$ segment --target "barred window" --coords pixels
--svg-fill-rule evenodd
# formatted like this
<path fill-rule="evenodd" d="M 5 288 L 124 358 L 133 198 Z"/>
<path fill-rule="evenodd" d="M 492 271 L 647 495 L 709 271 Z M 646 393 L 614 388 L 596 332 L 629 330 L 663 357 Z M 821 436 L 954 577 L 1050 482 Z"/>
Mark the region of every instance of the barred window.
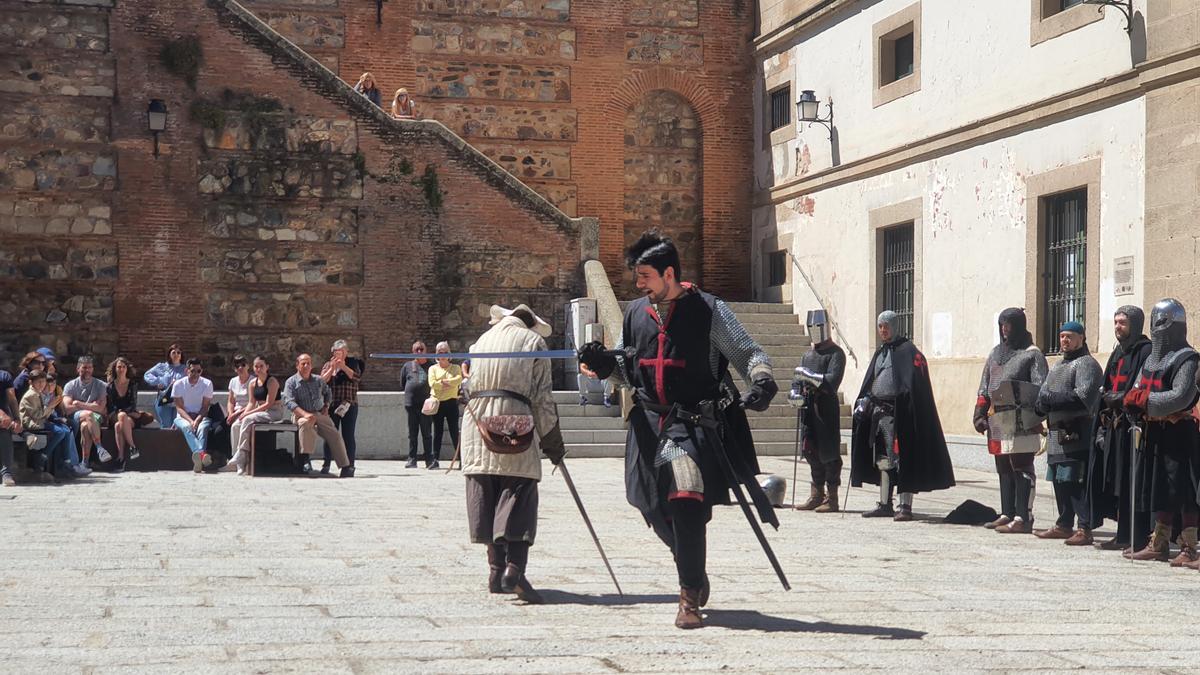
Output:
<path fill-rule="evenodd" d="M 770 130 L 772 131 L 789 125 L 791 121 L 791 113 L 792 103 L 790 91 L 790 84 L 774 91 L 770 92 Z"/>
<path fill-rule="evenodd" d="M 1078 321 L 1086 324 L 1086 311 L 1085 307 L 1087 266 L 1087 188 L 1043 197 L 1045 218 L 1044 229 L 1045 235 L 1044 268 L 1040 271 L 1044 281 L 1041 308 L 1043 318 L 1040 345 L 1047 354 L 1059 354 L 1058 339 L 1059 328 L 1065 321 Z"/>
<path fill-rule="evenodd" d="M 913 222 L 888 228 L 883 233 L 884 252 L 882 273 L 883 303 L 882 309 L 895 311 L 899 316 L 900 331 L 904 335 L 912 337 L 914 310 L 914 273 L 915 269 L 914 232 Z"/>

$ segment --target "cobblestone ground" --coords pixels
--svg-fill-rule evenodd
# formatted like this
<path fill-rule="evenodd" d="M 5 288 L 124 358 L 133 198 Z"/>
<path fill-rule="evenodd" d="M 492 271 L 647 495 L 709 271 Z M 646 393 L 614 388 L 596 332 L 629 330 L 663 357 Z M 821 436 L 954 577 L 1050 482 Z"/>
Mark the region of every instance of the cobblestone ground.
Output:
<path fill-rule="evenodd" d="M 1200 574 L 1155 563 L 1130 563 L 1116 554 L 938 522 L 966 497 L 995 504 L 998 494 L 991 474 L 962 470 L 955 490 L 917 498 L 918 520 L 910 523 L 783 511 L 781 529 L 769 534 L 795 590 L 782 592 L 738 510 L 720 508 L 710 530 L 709 566 L 714 587 L 705 630 L 684 633 L 672 627 L 676 588 L 670 556 L 624 501 L 620 460 L 580 458 L 570 466 L 626 594 L 617 597 L 560 477 L 547 475 L 541 489 L 541 528 L 528 575 L 549 603 L 528 607 L 509 597 L 486 594 L 484 551 L 466 541 L 461 475 L 403 469 L 399 462 L 362 462 L 356 479 L 259 478 L 183 473 L 104 475 L 57 487 L 17 487 L 0 491 L 5 535 L 5 572 L 0 578 L 0 670 L 20 673 L 138 671 L 290 672 L 637 672 L 868 670 L 937 671 L 1110 669 L 1195 672 L 1194 617 Z M 1052 500 L 1043 488 L 1037 509 L 1040 525 L 1052 520 Z M 766 458 L 763 469 L 791 477 L 791 460 Z M 874 503 L 870 492 L 855 490 L 848 505 L 856 512 Z"/>

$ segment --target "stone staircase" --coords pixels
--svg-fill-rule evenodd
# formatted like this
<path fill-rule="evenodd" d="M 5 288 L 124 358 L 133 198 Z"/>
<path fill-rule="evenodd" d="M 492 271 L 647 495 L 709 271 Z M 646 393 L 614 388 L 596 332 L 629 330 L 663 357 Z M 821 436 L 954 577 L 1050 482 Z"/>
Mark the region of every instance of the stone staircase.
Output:
<path fill-rule="evenodd" d="M 786 401 L 786 392 L 790 384 L 793 370 L 810 347 L 811 341 L 790 304 L 770 303 L 734 303 L 730 306 L 751 335 L 765 349 L 772 360 L 774 374 L 781 391 L 767 411 L 748 414 L 758 455 L 792 455 L 794 451 L 796 412 Z M 570 454 L 577 457 L 604 457 L 623 456 L 626 432 L 617 401 L 611 408 L 603 407 L 600 393 L 589 394 L 589 405 L 581 406 L 577 391 L 555 391 L 554 397 L 559 407 L 561 429 Z M 842 404 L 842 429 L 849 429 L 849 406 Z M 734 376 L 741 388 L 740 377 Z"/>

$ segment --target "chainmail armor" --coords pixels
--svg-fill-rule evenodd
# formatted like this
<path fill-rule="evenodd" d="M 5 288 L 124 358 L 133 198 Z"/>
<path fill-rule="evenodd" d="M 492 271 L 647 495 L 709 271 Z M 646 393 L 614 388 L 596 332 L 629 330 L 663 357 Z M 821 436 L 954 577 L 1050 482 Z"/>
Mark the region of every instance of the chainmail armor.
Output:
<path fill-rule="evenodd" d="M 1093 417 L 1099 408 L 1103 371 L 1100 365 L 1090 354 L 1085 353 L 1073 359 L 1061 361 L 1048 371 L 1041 390 L 1057 394 L 1071 393 L 1085 408 L 1078 411 L 1079 416 Z M 1047 441 L 1047 451 L 1050 459 L 1065 456 L 1063 433 L 1068 433 L 1062 429 L 1055 428 L 1049 430 Z"/>
<path fill-rule="evenodd" d="M 756 375 L 763 372 L 770 375 L 772 371 L 771 361 L 765 352 L 749 334 L 724 301 L 715 299 L 711 331 L 710 369 L 715 379 L 720 380 L 722 374 L 718 372 L 721 354 L 747 383 Z"/>
<path fill-rule="evenodd" d="M 895 370 L 892 365 L 892 357 L 893 353 L 891 349 L 881 351 L 878 358 L 873 365 L 874 369 L 874 378 L 871 385 L 870 393 L 872 397 L 886 401 L 894 401 L 898 395 L 900 388 L 895 376 Z"/>

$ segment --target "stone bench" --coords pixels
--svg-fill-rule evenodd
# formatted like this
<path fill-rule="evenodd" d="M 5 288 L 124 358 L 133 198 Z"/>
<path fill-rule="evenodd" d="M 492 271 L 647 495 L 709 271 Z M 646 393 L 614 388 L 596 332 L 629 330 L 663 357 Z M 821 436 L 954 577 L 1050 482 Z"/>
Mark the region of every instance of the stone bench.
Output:
<path fill-rule="evenodd" d="M 292 456 L 294 461 L 298 456 L 299 450 L 298 426 L 289 422 L 280 422 L 276 423 L 259 423 L 254 425 L 254 432 L 250 442 L 250 451 L 248 461 L 248 475 L 255 476 L 257 472 L 257 459 L 258 437 L 260 433 L 268 436 L 272 441 L 271 448 L 275 449 L 274 440 L 275 435 L 279 433 L 289 433 L 293 434 Z"/>

